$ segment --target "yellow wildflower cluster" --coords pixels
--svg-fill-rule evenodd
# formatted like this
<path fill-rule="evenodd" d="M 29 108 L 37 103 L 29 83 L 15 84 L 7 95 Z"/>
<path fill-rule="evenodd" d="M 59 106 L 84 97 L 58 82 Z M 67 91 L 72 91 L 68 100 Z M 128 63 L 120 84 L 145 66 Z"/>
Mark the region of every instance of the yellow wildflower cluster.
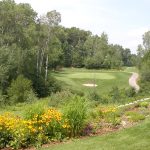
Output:
<path fill-rule="evenodd" d="M 51 109 L 47 110 L 41 117 L 41 121 L 42 119 L 43 123 L 49 123 L 54 120 L 58 121 L 58 122 L 62 120 L 62 114 L 56 110 L 54 109 Z"/>
<path fill-rule="evenodd" d="M 0 115 L 0 130 L 3 130 L 8 131 L 14 134 L 17 133 L 19 134 L 20 131 L 20 134 L 24 134 L 24 131 L 25 133 L 28 128 L 29 133 L 31 130 L 31 133 L 34 129 L 32 121 L 28 120 L 30 121 L 27 121 L 19 117 L 14 115 L 15 114 L 8 113 L 4 113 L 6 114 Z"/>
<path fill-rule="evenodd" d="M 7 131 L 8 130 L 16 129 L 19 125 L 21 121 L 22 120 L 18 117 L 17 117 L 10 113 L 5 113 L 5 114 L 0 116 L 0 129 L 2 130 L 4 127 Z"/>
<path fill-rule="evenodd" d="M 13 146 L 12 143 L 18 145 L 18 142 L 20 142 L 19 144 L 24 146 L 29 140 L 30 138 L 30 141 L 34 141 L 37 137 L 39 135 L 44 138 L 49 137 L 55 136 L 56 134 L 52 132 L 62 132 L 64 135 L 64 131 L 67 132 L 67 130 L 64 130 L 69 128 L 68 121 L 63 119 L 62 114 L 55 109 L 48 109 L 41 115 L 36 115 L 30 120 L 26 120 L 10 113 L 6 113 L 2 115 L 0 115 L 0 137 L 2 134 L 2 138 L 9 143 L 10 141 L 10 144 L 6 144 Z M 1 141 L 0 140 L 0 145 L 1 145 L 5 142 Z M 5 146 L 6 145 L 2 146 L 5 147 Z"/>
<path fill-rule="evenodd" d="M 106 107 L 108 108 L 103 108 L 101 109 L 102 113 L 112 113 L 117 111 L 117 108 L 115 107 Z"/>
<path fill-rule="evenodd" d="M 65 129 L 69 129 L 70 127 L 70 126 L 67 119 L 65 119 L 62 125 L 63 128 Z"/>

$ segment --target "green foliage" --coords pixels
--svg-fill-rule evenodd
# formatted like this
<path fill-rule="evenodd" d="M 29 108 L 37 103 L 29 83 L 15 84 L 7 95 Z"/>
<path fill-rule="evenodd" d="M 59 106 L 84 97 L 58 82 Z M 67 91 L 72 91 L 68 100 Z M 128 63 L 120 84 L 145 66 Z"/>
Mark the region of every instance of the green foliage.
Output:
<path fill-rule="evenodd" d="M 45 81 L 45 78 L 41 77 L 40 77 L 36 80 L 34 80 L 33 85 L 34 88 L 38 95 L 38 97 L 44 97 L 48 96 L 52 93 L 54 93 L 61 90 L 61 86 L 59 81 L 58 81 L 53 77 L 49 75 L 47 81 Z"/>
<path fill-rule="evenodd" d="M 142 102 L 138 104 L 140 105 L 138 106 L 148 108 L 149 104 L 149 102 Z"/>
<path fill-rule="evenodd" d="M 131 87 L 125 91 L 125 94 L 129 97 L 134 97 L 136 93 L 135 89 Z"/>
<path fill-rule="evenodd" d="M 43 101 L 43 102 L 38 101 L 34 103 L 33 103 L 28 106 L 27 106 L 24 108 L 23 117 L 28 120 L 33 119 L 35 115 L 41 116 L 44 112 L 47 108 L 48 110 L 47 102 Z"/>
<path fill-rule="evenodd" d="M 57 107 L 65 103 L 66 103 L 66 101 L 70 100 L 71 97 L 73 97 L 73 95 L 70 91 L 66 90 L 67 91 L 64 90 L 56 93 L 52 93 L 50 97 L 48 99 L 49 102 L 48 105 L 53 107 Z"/>
<path fill-rule="evenodd" d="M 150 82 L 150 51 L 148 51 L 144 56 L 142 59 L 141 66 L 140 71 L 141 69 L 141 76 L 143 81 L 148 82 L 146 81 Z"/>
<path fill-rule="evenodd" d="M 93 100 L 96 101 L 100 101 L 100 95 L 96 93 L 98 92 L 93 91 L 91 92 L 89 92 L 86 97 L 90 100 L 93 101 Z"/>
<path fill-rule="evenodd" d="M 128 119 L 134 122 L 138 122 L 138 121 L 146 119 L 145 118 L 145 116 L 144 115 L 137 112 L 129 111 L 124 114 L 128 117 Z"/>
<path fill-rule="evenodd" d="M 7 100 L 6 95 L 2 95 L 2 92 L 0 90 L 0 107 L 3 107 L 6 103 L 6 98 Z"/>
<path fill-rule="evenodd" d="M 144 95 L 142 96 L 149 95 L 150 95 L 150 89 L 149 91 L 150 87 L 150 82 L 148 81 L 140 81 L 140 88 L 139 95 Z"/>
<path fill-rule="evenodd" d="M 31 94 L 33 98 L 34 97 L 33 101 L 35 98 L 35 96 L 32 90 L 32 85 L 31 81 L 26 78 L 22 75 L 21 75 L 19 76 L 18 76 L 16 80 L 13 80 L 8 90 L 9 101 L 10 103 L 25 102 L 25 101 L 28 102 L 32 100 L 30 98 Z"/>
<path fill-rule="evenodd" d="M 147 150 L 150 145 L 149 139 L 150 131 L 149 132 L 150 120 L 148 119 L 144 121 L 140 124 L 130 128 L 124 129 L 121 131 L 115 132 L 111 134 L 101 135 L 92 136 L 90 137 L 78 140 L 73 140 L 73 141 L 62 144 L 57 144 L 53 146 L 49 146 L 48 148 L 42 148 L 42 150 L 75 150 L 79 149 L 86 150 L 90 149 L 95 150 L 142 150 Z"/>
<path fill-rule="evenodd" d="M 67 102 L 63 109 L 64 109 L 64 113 L 65 117 L 68 121 L 69 127 L 70 125 L 69 132 L 71 133 L 69 133 L 71 137 L 74 136 L 72 137 L 79 135 L 85 124 L 85 120 L 87 116 L 87 104 L 85 99 L 78 96 L 74 96 L 69 102 Z"/>
<path fill-rule="evenodd" d="M 121 123 L 120 114 L 120 113 L 117 108 L 113 106 L 114 107 L 108 106 L 110 107 L 103 108 L 101 111 L 103 115 L 104 120 L 108 123 L 111 123 L 111 125 L 116 126 L 120 124 Z"/>
<path fill-rule="evenodd" d="M 108 69 L 113 68 L 120 69 L 124 63 L 124 65 L 131 65 L 131 54 L 129 49 L 123 49 L 122 46 L 109 44 L 108 37 L 106 33 L 102 33 L 100 36 L 91 34 L 91 32 L 79 29 L 75 27 L 70 28 L 66 28 L 58 25 L 61 20 L 61 14 L 55 10 L 49 12 L 45 15 L 41 17 L 37 18 L 37 13 L 33 10 L 29 4 L 18 4 L 11 0 L 0 0 L 1 23 L 0 25 L 2 30 L 0 33 L 0 89 L 2 90 L 2 94 L 7 94 L 7 90 L 10 85 L 12 80 L 17 78 L 18 75 L 23 75 L 32 81 L 34 90 L 39 97 L 44 97 L 50 94 L 59 90 L 59 86 L 54 79 L 48 79 L 48 75 L 49 69 L 55 69 L 58 67 L 84 67 L 92 69 L 95 68 L 104 68 Z"/>
<path fill-rule="evenodd" d="M 64 69 L 58 72 L 53 72 L 52 76 L 53 75 L 59 81 L 61 81 L 62 87 L 64 90 L 69 89 L 73 94 L 77 94 L 81 96 L 85 95 L 88 97 L 90 97 L 90 93 L 92 96 L 93 92 L 94 92 L 99 95 L 100 99 L 99 101 L 105 102 L 105 100 L 103 100 L 103 98 L 106 99 L 106 103 L 109 101 L 110 103 L 111 101 L 111 96 L 108 95 L 108 92 L 110 92 L 113 86 L 117 87 L 116 86 L 120 88 L 118 89 L 123 96 L 124 89 L 129 87 L 128 80 L 130 76 L 130 74 L 125 72 L 119 71 L 96 70 L 91 70 L 75 68 L 62 68 Z M 97 87 L 88 87 L 82 85 L 87 83 L 94 83 L 98 85 Z M 122 103 L 123 100 L 119 99 L 119 103 L 120 101 Z M 91 100 L 95 100 L 93 99 L 91 98 Z M 117 78 L 117 83 L 116 81 Z"/>
<path fill-rule="evenodd" d="M 38 115 L 39 114 L 35 114 L 30 120 L 25 120 L 17 116 L 10 113 L 6 113 L 2 115 L 0 115 L 0 148 L 10 147 L 14 149 L 24 148 L 29 146 L 34 145 L 38 148 L 43 144 L 48 142 L 48 140 L 57 139 L 57 141 L 59 137 L 62 138 L 58 133 L 63 134 L 63 130 L 66 130 L 67 126 L 62 120 L 62 114 L 56 110 L 54 109 L 47 109 L 49 110 L 44 110 L 42 114 Z"/>
<path fill-rule="evenodd" d="M 113 104 L 114 103 L 119 101 L 121 98 L 120 91 L 118 87 L 113 87 L 111 91 L 110 90 L 109 94 L 112 99 Z"/>

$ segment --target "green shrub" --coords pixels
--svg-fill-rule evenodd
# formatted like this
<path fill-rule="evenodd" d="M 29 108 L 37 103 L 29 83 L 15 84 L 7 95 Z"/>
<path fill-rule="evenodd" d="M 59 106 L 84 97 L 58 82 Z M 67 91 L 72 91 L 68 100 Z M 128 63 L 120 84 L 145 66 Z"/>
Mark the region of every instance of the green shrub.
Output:
<path fill-rule="evenodd" d="M 150 89 L 149 91 L 150 87 L 150 81 L 144 81 L 142 80 L 139 82 L 140 88 L 139 94 L 143 96 L 148 95 L 149 97 L 150 93 Z"/>
<path fill-rule="evenodd" d="M 95 119 L 99 118 L 99 112 L 97 110 L 93 110 L 88 113 L 90 114 L 88 114 L 90 119 Z"/>
<path fill-rule="evenodd" d="M 98 92 L 92 91 L 94 92 L 89 92 L 86 97 L 90 100 L 93 101 L 94 100 L 95 101 L 99 101 L 100 100 L 100 96 L 96 93 Z"/>
<path fill-rule="evenodd" d="M 84 92 L 82 91 L 80 91 L 76 89 L 69 89 L 72 94 L 77 95 L 82 97 L 83 95 L 84 97 Z"/>
<path fill-rule="evenodd" d="M 43 103 L 41 102 L 37 102 L 30 105 L 31 106 L 26 106 L 24 110 L 24 115 L 23 113 L 24 118 L 28 120 L 31 119 L 32 120 L 33 119 L 35 115 L 41 116 L 43 113 L 47 108 L 47 103 L 46 105 L 44 101 Z"/>
<path fill-rule="evenodd" d="M 117 87 L 113 87 L 109 93 L 109 95 L 111 98 L 112 103 L 118 103 L 120 101 L 121 97 L 120 91 L 118 87 L 116 86 Z"/>
<path fill-rule="evenodd" d="M 93 91 L 93 92 L 88 93 L 85 97 L 90 101 L 91 101 L 96 105 L 94 106 L 98 106 L 100 104 L 106 104 L 110 103 L 111 96 L 110 98 L 109 96 L 105 94 L 106 95 L 102 94 L 104 95 L 99 95 L 98 93 Z"/>
<path fill-rule="evenodd" d="M 121 122 L 120 116 L 120 112 L 117 108 L 113 106 L 108 106 L 110 107 L 107 107 L 103 109 L 102 108 L 103 116 L 105 121 L 112 124 L 114 126 L 116 126 L 120 124 Z"/>
<path fill-rule="evenodd" d="M 138 104 L 140 105 L 138 106 L 148 108 L 149 104 L 149 102 L 142 102 Z"/>
<path fill-rule="evenodd" d="M 23 102 L 30 101 L 30 97 L 31 95 L 35 97 L 35 96 L 32 90 L 32 85 L 31 81 L 26 78 L 22 75 L 19 75 L 16 80 L 13 80 L 9 88 L 8 89 L 8 94 L 10 103 L 14 103 Z"/>
<path fill-rule="evenodd" d="M 69 129 L 69 133 L 71 137 L 74 136 L 72 137 L 79 135 L 84 126 L 87 115 L 87 103 L 85 99 L 78 96 L 74 96 L 64 107 L 64 115 L 66 119 L 67 121 L 68 119 L 68 123 L 70 127 Z"/>
<path fill-rule="evenodd" d="M 3 107 L 6 103 L 6 95 L 2 95 L 2 94 L 0 90 L 0 107 Z"/>
<path fill-rule="evenodd" d="M 50 140 L 54 140 L 55 139 L 60 140 L 65 136 L 63 132 L 69 128 L 67 122 L 64 122 L 62 117 L 62 113 L 61 113 L 55 109 L 48 109 L 41 113 L 41 115 L 35 114 L 34 117 L 33 116 L 31 120 L 26 120 L 15 115 L 10 113 L 5 113 L 2 115 L 0 115 L 0 149 L 8 147 L 6 148 L 18 149 L 27 147 L 33 145 L 39 148 L 42 144 L 46 143 Z"/>
<path fill-rule="evenodd" d="M 146 119 L 145 118 L 145 116 L 144 115 L 137 112 L 129 111 L 124 114 L 128 117 L 128 119 L 134 122 L 138 122 L 138 121 Z"/>
<path fill-rule="evenodd" d="M 61 90 L 61 86 L 59 82 L 53 77 L 49 75 L 47 80 L 45 83 L 45 78 L 41 77 L 38 77 L 38 79 L 35 78 L 33 81 L 33 86 L 35 90 L 38 95 L 38 97 L 44 97 L 48 96 L 52 93 L 56 93 L 56 92 Z"/>
<path fill-rule="evenodd" d="M 48 105 L 53 107 L 57 107 L 57 106 L 62 104 L 66 102 L 66 101 L 70 99 L 70 97 L 74 96 L 73 95 L 70 91 L 66 90 L 68 91 L 62 91 L 55 93 L 51 94 L 51 95 L 49 99 L 49 104 Z"/>
<path fill-rule="evenodd" d="M 134 97 L 136 93 L 135 89 L 131 87 L 132 88 L 127 89 L 125 92 L 126 96 L 130 97 Z"/>

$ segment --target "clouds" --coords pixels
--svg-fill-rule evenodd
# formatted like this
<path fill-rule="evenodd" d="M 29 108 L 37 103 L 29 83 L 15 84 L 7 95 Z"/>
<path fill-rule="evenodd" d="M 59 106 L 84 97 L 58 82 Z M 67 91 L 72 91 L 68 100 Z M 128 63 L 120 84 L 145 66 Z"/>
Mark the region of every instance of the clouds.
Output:
<path fill-rule="evenodd" d="M 101 34 L 104 30 L 109 36 L 110 42 L 115 44 L 115 43 L 123 45 L 125 47 L 129 47 L 135 53 L 136 48 L 138 44 L 142 42 L 142 35 L 149 29 L 150 25 L 149 15 L 150 11 L 149 7 L 150 1 L 148 0 L 128 0 L 124 1 L 116 0 L 64 0 L 37 0 L 39 1 L 31 0 L 15 0 L 17 3 L 22 2 L 30 3 L 33 9 L 41 15 L 47 12 L 47 11 L 56 10 L 62 14 L 62 20 L 61 24 L 67 27 L 75 26 L 83 29 L 92 31 L 95 34 Z"/>
<path fill-rule="evenodd" d="M 117 43 L 117 42 L 121 44 L 122 45 L 124 46 L 122 47 L 129 48 L 131 49 L 133 53 L 136 53 L 137 48 L 138 44 L 142 44 L 142 36 L 146 31 L 150 30 L 150 28 L 146 27 L 139 27 L 141 28 L 136 28 L 130 29 L 126 31 L 122 31 L 116 32 L 109 34 L 111 35 L 110 38 L 112 39 L 110 39 L 113 43 Z"/>

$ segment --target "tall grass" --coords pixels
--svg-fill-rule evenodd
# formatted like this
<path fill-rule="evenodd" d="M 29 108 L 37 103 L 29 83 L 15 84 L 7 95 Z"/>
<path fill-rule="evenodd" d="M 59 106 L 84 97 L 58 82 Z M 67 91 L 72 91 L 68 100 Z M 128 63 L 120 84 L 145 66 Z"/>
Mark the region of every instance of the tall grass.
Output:
<path fill-rule="evenodd" d="M 87 115 L 87 103 L 85 99 L 78 96 L 74 96 L 64 107 L 63 109 L 64 111 L 64 115 L 67 120 L 70 127 L 70 137 L 73 137 L 79 135 L 81 130 L 83 129 Z"/>

